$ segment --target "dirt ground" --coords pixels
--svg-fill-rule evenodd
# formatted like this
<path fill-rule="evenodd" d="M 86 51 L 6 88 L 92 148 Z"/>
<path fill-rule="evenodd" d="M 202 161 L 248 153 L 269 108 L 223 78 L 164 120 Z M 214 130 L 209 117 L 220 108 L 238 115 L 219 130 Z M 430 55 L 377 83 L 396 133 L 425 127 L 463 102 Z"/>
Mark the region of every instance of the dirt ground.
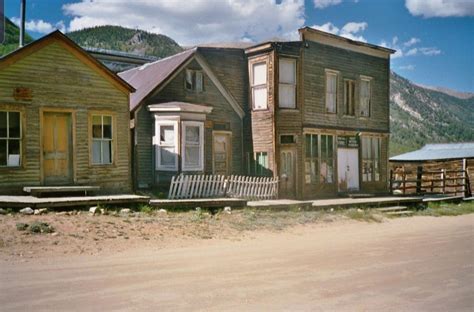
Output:
<path fill-rule="evenodd" d="M 84 214 L 70 216 L 51 214 L 36 216 L 0 216 L 0 304 L 5 311 L 28 310 L 75 310 L 88 311 L 105 310 L 227 310 L 396 311 L 472 311 L 474 307 L 474 214 L 452 217 L 420 217 L 385 219 L 381 223 L 353 221 L 338 214 L 323 214 L 316 212 L 257 213 L 245 210 L 229 214 L 221 213 L 216 216 L 193 212 L 174 214 L 111 216 L 91 216 Z M 15 229 L 18 222 L 31 223 L 34 219 L 50 223 L 58 234 L 31 234 Z"/>

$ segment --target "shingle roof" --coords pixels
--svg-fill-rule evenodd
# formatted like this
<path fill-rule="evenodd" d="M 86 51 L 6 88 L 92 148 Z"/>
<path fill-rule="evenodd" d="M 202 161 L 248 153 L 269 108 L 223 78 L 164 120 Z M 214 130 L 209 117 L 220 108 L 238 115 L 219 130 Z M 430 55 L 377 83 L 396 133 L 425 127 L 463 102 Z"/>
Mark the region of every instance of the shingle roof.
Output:
<path fill-rule="evenodd" d="M 428 144 L 419 150 L 403 154 L 390 158 L 390 161 L 398 162 L 409 161 L 417 161 L 440 160 L 458 159 L 469 158 L 474 158 L 474 142 L 467 142 L 465 143 L 435 144 Z"/>
<path fill-rule="evenodd" d="M 139 67 L 135 68 L 117 74 L 136 89 L 136 92 L 130 95 L 130 110 L 132 111 L 137 108 L 141 101 L 151 92 L 164 82 L 169 77 L 186 61 L 195 54 L 197 48 L 193 48 L 166 58 L 150 63 L 145 64 Z"/>

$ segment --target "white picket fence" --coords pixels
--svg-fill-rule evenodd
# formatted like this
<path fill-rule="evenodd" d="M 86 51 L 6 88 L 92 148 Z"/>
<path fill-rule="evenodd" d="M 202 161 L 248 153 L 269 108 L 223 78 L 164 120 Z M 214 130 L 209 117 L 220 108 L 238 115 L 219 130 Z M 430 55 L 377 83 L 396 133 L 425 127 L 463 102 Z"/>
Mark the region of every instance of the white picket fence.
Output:
<path fill-rule="evenodd" d="M 168 199 L 184 199 L 201 198 L 224 197 L 242 198 L 251 200 L 266 199 L 273 199 L 278 197 L 278 178 L 264 177 L 236 176 L 234 175 L 227 177 L 220 175 L 179 175 L 173 177 L 171 182 Z"/>

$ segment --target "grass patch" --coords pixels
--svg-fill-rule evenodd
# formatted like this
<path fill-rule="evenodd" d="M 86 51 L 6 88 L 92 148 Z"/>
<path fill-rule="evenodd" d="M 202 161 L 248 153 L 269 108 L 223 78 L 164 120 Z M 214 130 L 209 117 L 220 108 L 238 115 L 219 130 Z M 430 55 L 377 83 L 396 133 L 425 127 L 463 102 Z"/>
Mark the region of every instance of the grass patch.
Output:
<path fill-rule="evenodd" d="M 436 202 L 428 203 L 427 209 L 420 210 L 416 212 L 416 215 L 440 217 L 441 216 L 455 216 L 467 214 L 474 213 L 474 202 L 470 201 L 471 202 L 463 202 L 458 204 L 456 203 L 450 203 Z"/>
<path fill-rule="evenodd" d="M 149 205 L 145 204 L 142 204 L 138 206 L 138 211 L 142 212 L 140 213 L 150 214 L 154 212 L 154 208 Z"/>
<path fill-rule="evenodd" d="M 352 209 L 347 209 L 342 211 L 342 215 L 354 220 L 368 222 L 378 222 L 376 223 L 382 222 L 383 218 L 380 214 L 375 213 L 372 209 L 362 209 L 350 208 Z"/>

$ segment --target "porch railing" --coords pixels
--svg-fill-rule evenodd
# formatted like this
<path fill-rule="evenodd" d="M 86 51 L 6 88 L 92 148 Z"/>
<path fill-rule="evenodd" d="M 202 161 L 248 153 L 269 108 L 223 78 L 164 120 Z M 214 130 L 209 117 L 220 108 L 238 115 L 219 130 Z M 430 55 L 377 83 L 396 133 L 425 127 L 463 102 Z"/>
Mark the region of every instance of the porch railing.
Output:
<path fill-rule="evenodd" d="M 267 199 L 273 199 L 278 197 L 278 178 L 266 177 L 236 176 L 238 175 L 227 176 L 219 175 L 179 175 L 173 177 L 171 183 L 168 196 L 169 199 L 183 199 L 202 198 L 225 197 L 241 198 L 250 200 Z"/>

